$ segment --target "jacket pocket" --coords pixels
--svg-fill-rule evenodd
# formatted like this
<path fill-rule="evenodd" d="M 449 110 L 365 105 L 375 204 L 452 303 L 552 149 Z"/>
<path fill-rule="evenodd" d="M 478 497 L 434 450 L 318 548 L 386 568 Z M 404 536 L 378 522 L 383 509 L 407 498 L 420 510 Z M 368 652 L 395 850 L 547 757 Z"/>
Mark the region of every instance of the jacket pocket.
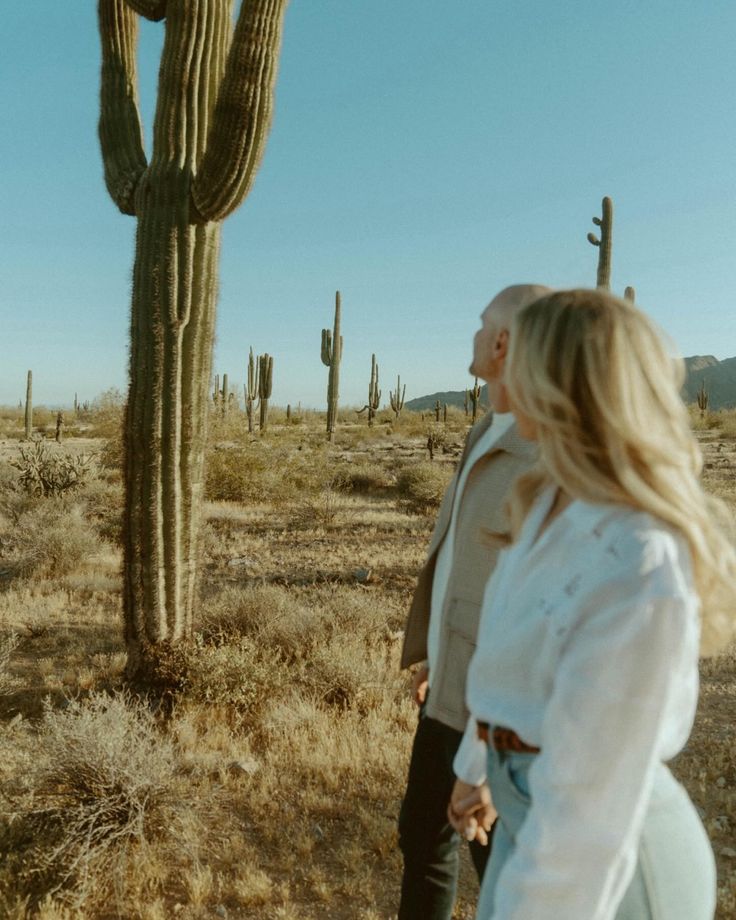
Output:
<path fill-rule="evenodd" d="M 468 640 L 474 648 L 476 640 L 480 615 L 480 603 L 460 597 L 455 597 L 449 605 L 447 611 L 447 622 L 449 631 L 456 633 Z"/>
<path fill-rule="evenodd" d="M 468 665 L 475 649 L 475 641 L 460 631 L 451 627 L 447 631 L 445 652 L 440 669 L 441 673 L 438 685 L 433 685 L 432 692 L 435 696 L 434 702 L 442 709 L 459 717 L 467 718 L 467 710 L 465 700 L 465 694 Z"/>

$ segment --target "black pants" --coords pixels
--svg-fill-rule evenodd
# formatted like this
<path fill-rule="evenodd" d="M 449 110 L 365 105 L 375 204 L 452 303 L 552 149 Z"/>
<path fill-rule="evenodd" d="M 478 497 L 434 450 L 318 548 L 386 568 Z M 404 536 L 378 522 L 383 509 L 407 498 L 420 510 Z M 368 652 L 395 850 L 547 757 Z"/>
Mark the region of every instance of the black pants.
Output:
<path fill-rule="evenodd" d="M 399 845 L 405 858 L 398 920 L 450 920 L 456 895 L 460 838 L 447 821 L 446 812 L 454 784 L 453 760 L 463 734 L 425 715 L 422 708 L 412 750 L 406 790 L 399 817 Z M 481 880 L 490 852 L 490 845 L 485 847 L 473 841 L 469 846 L 478 876 Z"/>

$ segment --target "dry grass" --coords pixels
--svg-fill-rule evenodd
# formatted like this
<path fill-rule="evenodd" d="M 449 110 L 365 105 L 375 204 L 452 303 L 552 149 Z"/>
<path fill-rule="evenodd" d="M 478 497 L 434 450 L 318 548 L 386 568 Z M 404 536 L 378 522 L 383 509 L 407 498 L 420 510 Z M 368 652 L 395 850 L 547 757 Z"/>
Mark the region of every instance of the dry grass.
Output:
<path fill-rule="evenodd" d="M 120 632 L 118 410 L 112 400 L 97 423 L 109 425 L 108 460 L 99 475 L 66 499 L 30 497 L 16 487 L 17 471 L 2 463 L 18 446 L 0 445 L 0 570 L 6 572 L 0 592 L 0 915 L 12 918 L 205 918 L 387 920 L 395 915 L 400 874 L 395 828 L 415 716 L 398 663 L 404 617 L 438 503 L 461 447 L 465 419 L 450 412 L 446 452 L 430 464 L 424 447 L 431 420 L 405 412 L 398 422 L 380 412 L 374 428 L 349 420 L 328 449 L 319 416 L 304 413 L 290 422 L 275 408 L 268 433 L 249 437 L 242 414 L 212 421 L 202 591 L 196 642 L 180 660 L 183 691 L 168 719 L 119 692 L 125 658 Z M 736 917 L 736 859 L 730 854 L 736 821 L 736 731 L 732 718 L 736 693 L 736 655 L 703 663 L 700 711 L 691 741 L 674 766 L 702 813 L 720 864 L 720 920 Z M 707 483 L 734 503 L 736 451 L 720 427 L 701 432 L 708 449 Z M 465 863 L 456 918 L 471 918 L 476 891 L 472 872 Z"/>

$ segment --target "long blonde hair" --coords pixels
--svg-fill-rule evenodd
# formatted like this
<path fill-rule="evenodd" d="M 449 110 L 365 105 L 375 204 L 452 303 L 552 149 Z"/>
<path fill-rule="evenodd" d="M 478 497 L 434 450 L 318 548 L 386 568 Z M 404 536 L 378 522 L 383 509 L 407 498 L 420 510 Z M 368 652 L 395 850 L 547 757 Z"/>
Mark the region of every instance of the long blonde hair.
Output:
<path fill-rule="evenodd" d="M 540 489 L 552 481 L 572 497 L 596 503 L 621 503 L 646 511 L 679 529 L 690 545 L 696 586 L 702 602 L 702 652 L 711 653 L 724 645 L 733 635 L 736 604 L 736 553 L 728 537 L 731 517 L 723 503 L 705 494 L 699 481 L 703 457 L 690 428 L 688 412 L 679 394 L 685 377 L 683 362 L 672 358 L 654 324 L 632 304 L 600 290 L 572 290 L 549 293 L 517 313 L 512 328 L 505 378 L 511 400 L 536 426 L 540 452 L 540 465 L 517 483 L 511 498 L 512 530 L 517 530 Z"/>

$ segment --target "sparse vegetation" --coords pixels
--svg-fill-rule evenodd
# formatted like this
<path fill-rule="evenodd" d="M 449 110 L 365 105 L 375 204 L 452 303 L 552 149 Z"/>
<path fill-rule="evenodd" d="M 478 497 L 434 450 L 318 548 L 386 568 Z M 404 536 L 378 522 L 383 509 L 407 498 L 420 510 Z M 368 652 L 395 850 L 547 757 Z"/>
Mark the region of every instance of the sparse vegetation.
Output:
<path fill-rule="evenodd" d="M 426 462 L 427 419 L 405 409 L 399 421 L 379 411 L 375 426 L 341 424 L 333 445 L 324 444 L 324 414 L 304 413 L 296 427 L 274 406 L 268 439 L 249 434 L 245 412 L 217 414 L 212 404 L 202 565 L 203 577 L 193 641 L 166 660 L 169 705 L 163 707 L 122 693 L 125 649 L 121 633 L 119 522 L 123 496 L 115 462 L 67 496 L 30 496 L 7 459 L 18 455 L 17 441 L 7 441 L 0 452 L 0 729 L 0 915 L 12 918 L 194 918 L 206 917 L 388 920 L 395 912 L 400 874 L 395 828 L 415 714 L 398 661 L 406 609 L 442 495 L 459 455 L 467 423 L 461 408 L 448 411 L 444 450 Z M 736 658 L 732 652 L 703 664 L 701 702 L 692 741 L 673 767 L 701 810 L 720 865 L 719 920 L 736 917 L 736 867 L 730 853 L 736 809 L 736 733 L 731 716 L 736 682 Z M 703 428 L 707 485 L 736 505 L 736 445 L 723 433 L 736 424 L 736 413 L 707 413 L 704 420 L 694 406 L 693 421 L 699 428 L 711 418 L 719 427 Z M 476 891 L 472 868 L 464 866 L 456 918 L 472 918 Z M 63 449 L 90 453 L 92 442 L 70 435 Z M 94 403 L 84 422 L 96 426 Z"/>

